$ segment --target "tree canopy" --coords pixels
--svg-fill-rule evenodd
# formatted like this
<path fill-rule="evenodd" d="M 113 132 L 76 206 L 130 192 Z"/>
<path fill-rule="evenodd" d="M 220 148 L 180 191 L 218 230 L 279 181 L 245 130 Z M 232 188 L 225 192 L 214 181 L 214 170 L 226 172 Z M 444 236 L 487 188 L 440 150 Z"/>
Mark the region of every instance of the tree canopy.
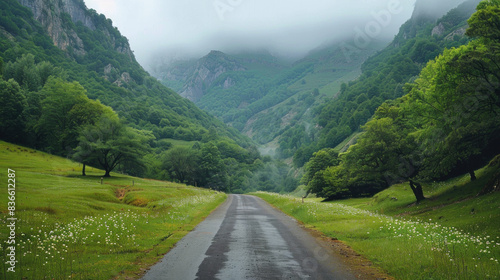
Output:
<path fill-rule="evenodd" d="M 500 1 L 484 1 L 478 6 L 478 10 L 469 20 L 470 27 L 466 33 L 476 38 L 467 44 L 456 48 L 447 49 L 440 55 L 425 66 L 416 80 L 404 86 L 407 94 L 395 101 L 388 101 L 378 108 L 373 119 L 363 126 L 364 132 L 356 144 L 350 147 L 348 151 L 340 156 L 341 162 L 318 171 L 327 183 L 319 188 L 310 190 L 321 195 L 333 195 L 327 189 L 337 189 L 340 181 L 348 191 L 344 195 L 357 196 L 374 193 L 395 183 L 409 180 L 417 201 L 424 199 L 421 182 L 427 180 L 444 179 L 458 174 L 469 173 L 472 181 L 476 178 L 474 170 L 488 163 L 491 158 L 500 152 L 498 144 L 500 140 L 500 67 L 500 37 L 495 35 L 500 17 Z M 305 167 L 315 166 L 316 155 Z M 303 179 L 308 180 L 310 176 L 307 172 Z"/>

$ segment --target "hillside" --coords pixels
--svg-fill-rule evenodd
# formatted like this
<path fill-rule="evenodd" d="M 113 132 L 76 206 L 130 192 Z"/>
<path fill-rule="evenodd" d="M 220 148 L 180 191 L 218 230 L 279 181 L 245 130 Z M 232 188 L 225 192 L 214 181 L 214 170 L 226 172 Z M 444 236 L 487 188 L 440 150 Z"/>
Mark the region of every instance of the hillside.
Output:
<path fill-rule="evenodd" d="M 322 128 L 318 140 L 310 146 L 302 146 L 295 155 L 294 160 L 297 166 L 302 166 L 312 154 L 313 152 L 323 148 L 334 148 L 360 129 L 373 115 L 375 111 L 383 102 L 401 97 L 406 93 L 403 88 L 405 84 L 413 81 L 427 63 L 441 53 L 446 48 L 457 47 L 467 43 L 469 39 L 465 35 L 467 21 L 474 12 L 479 0 L 471 0 L 465 2 L 442 17 L 424 16 L 423 12 L 418 11 L 419 4 L 412 18 L 401 27 L 399 33 L 391 44 L 370 58 L 363 64 L 361 76 L 354 81 L 347 83 L 341 90 L 337 98 L 330 99 L 317 109 L 318 125 Z"/>
<path fill-rule="evenodd" d="M 495 279 L 499 278 L 500 236 L 498 223 L 494 222 L 500 218 L 499 191 L 481 195 L 484 185 L 495 177 L 500 167 L 497 159 L 478 171 L 478 179 L 474 182 L 464 175 L 445 181 L 429 183 L 424 190 L 427 200 L 419 204 L 415 203 L 409 183 L 397 184 L 369 198 L 348 199 L 331 202 L 322 202 L 317 198 L 305 199 L 303 203 L 301 197 L 264 193 L 260 192 L 255 194 L 303 223 L 308 227 L 333 240 L 347 244 L 388 273 L 397 279 Z"/>
<path fill-rule="evenodd" d="M 397 37 L 392 45 L 367 61 L 363 67 L 364 72 L 359 80 L 345 87 L 338 98 L 323 106 L 320 117 L 320 125 L 324 126 L 319 144 L 320 150 L 307 162 L 303 179 L 308 191 L 330 200 L 342 198 L 369 196 L 407 180 L 418 204 L 427 199 L 423 192 L 424 184 L 447 179 L 467 173 L 471 181 L 477 181 L 477 169 L 484 165 L 500 152 L 498 142 L 500 138 L 498 90 L 499 40 L 495 33 L 500 11 L 497 2 L 482 1 L 475 10 L 476 1 L 467 1 L 434 23 L 423 24 L 410 21 L 401 28 L 403 33 L 412 29 L 413 23 L 423 27 L 414 38 Z M 352 132 L 356 133 L 356 142 L 350 141 L 351 146 L 341 154 L 334 147 Z M 301 163 L 297 156 L 308 157 L 306 147 L 296 153 L 295 162 L 299 167 Z M 383 102 L 371 117 L 369 104 L 378 106 L 377 102 Z M 368 120 L 361 128 L 358 134 L 358 127 Z"/>
<path fill-rule="evenodd" d="M 101 183 L 102 170 L 89 168 L 86 178 L 80 175 L 81 164 L 35 150 L 0 141 L 0 169 L 4 171 L 0 175 L 0 180 L 7 182 L 9 172 L 15 180 L 15 209 L 13 217 L 17 218 L 16 237 L 16 255 L 18 260 L 16 273 L 8 273 L 6 268 L 1 270 L 0 275 L 2 279 L 56 279 L 69 278 L 106 279 L 134 279 L 150 266 L 157 262 L 161 256 L 172 248 L 174 244 L 189 232 L 226 198 L 224 194 L 178 184 L 119 175 L 107 178 Z M 1 220 L 6 221 L 9 212 L 7 208 L 8 196 L 4 195 L 0 199 Z M 0 240 L 7 241 L 10 233 L 8 227 L 4 226 L 0 230 Z M 0 259 L 4 265 L 8 259 L 6 246 L 2 241 L 2 252 Z"/>
<path fill-rule="evenodd" d="M 82 0 L 51 1 L 47 0 L 25 0 L 19 1 L 26 9 L 13 0 L 2 2 L 2 44 L 0 49 L 4 63 L 13 61 L 27 53 L 35 54 L 37 62 L 47 61 L 66 70 L 69 79 L 77 81 L 85 87 L 90 98 L 97 99 L 116 110 L 130 125 L 153 131 L 158 139 L 171 138 L 182 140 L 199 140 L 213 126 L 220 130 L 221 135 L 228 136 L 247 146 L 249 142 L 219 122 L 167 88 L 162 86 L 137 63 L 128 42 L 104 15 L 99 15 L 93 10 L 88 10 Z M 179 127 L 185 127 L 184 131 Z"/>
<path fill-rule="evenodd" d="M 278 151 L 280 156 L 286 158 L 292 155 L 296 146 L 313 141 L 309 134 L 315 134 L 316 130 L 311 124 L 314 118 L 309 109 L 320 104 L 337 93 L 342 82 L 347 82 L 356 78 L 360 73 L 360 66 L 371 54 L 385 46 L 385 42 L 376 42 L 366 49 L 361 50 L 349 61 L 340 47 L 346 43 L 342 42 L 326 47 L 318 48 L 302 59 L 291 64 L 280 60 L 267 53 L 248 53 L 231 55 L 216 51 L 213 51 L 201 59 L 156 66 L 155 75 L 165 84 L 179 91 L 181 95 L 195 102 L 199 107 L 212 114 L 245 134 L 262 145 L 270 144 L 271 151 L 275 150 L 271 142 L 290 138 L 286 135 L 300 130 L 304 134 L 294 138 L 301 138 L 300 142 L 288 143 L 288 147 L 283 147 Z"/>
<path fill-rule="evenodd" d="M 385 101 L 400 97 L 404 94 L 403 85 L 416 76 L 429 60 L 434 58 L 446 48 L 456 47 L 466 43 L 468 39 L 464 36 L 466 21 L 474 11 L 479 0 L 468 1 L 446 16 L 448 12 L 464 1 L 444 1 L 436 2 L 421 0 L 416 3 L 412 17 L 402 27 L 392 42 L 382 42 L 372 41 L 369 47 L 355 50 L 355 55 L 346 55 L 345 46 L 356 45 L 349 41 L 340 42 L 311 51 L 305 58 L 290 64 L 283 62 L 266 53 L 232 55 L 214 51 L 201 59 L 168 64 L 156 65 L 154 75 L 167 85 L 174 87 L 184 96 L 195 102 L 198 106 L 242 132 L 260 144 L 262 152 L 284 159 L 294 156 L 294 164 L 300 168 L 309 159 L 313 152 L 326 147 L 334 148 L 357 132 L 373 115 L 376 109 Z"/>
<path fill-rule="evenodd" d="M 62 156 L 74 158 L 93 166 L 106 165 L 116 171 L 133 175 L 159 179 L 175 180 L 195 185 L 226 190 L 246 188 L 236 184 L 243 181 L 251 184 L 251 179 L 264 165 L 253 162 L 261 157 L 251 140 L 163 85 L 143 69 L 136 60 L 128 42 L 106 17 L 86 8 L 82 0 L 7 0 L 0 3 L 0 74 L 1 98 L 4 105 L 0 119 L 1 140 L 20 144 Z M 84 144 L 97 143 L 95 135 L 103 136 L 102 130 L 109 126 L 119 128 L 122 144 L 129 145 L 129 149 L 113 146 L 114 153 L 119 155 L 109 164 L 95 158 L 97 146 L 83 148 Z M 172 165 L 173 157 L 178 157 L 183 148 L 192 150 L 190 163 L 181 167 Z M 188 169 L 189 176 L 181 175 L 180 168 Z M 272 188 L 281 189 L 277 182 Z M 94 156 L 90 154 L 88 149 L 94 149 Z M 232 168 L 226 170 L 224 162 Z"/>

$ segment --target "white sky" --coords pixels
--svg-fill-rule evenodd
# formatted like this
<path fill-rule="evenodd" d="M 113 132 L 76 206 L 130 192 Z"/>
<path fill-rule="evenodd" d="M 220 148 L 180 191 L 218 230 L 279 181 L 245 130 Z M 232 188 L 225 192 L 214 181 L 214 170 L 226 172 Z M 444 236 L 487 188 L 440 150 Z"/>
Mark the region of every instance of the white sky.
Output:
<path fill-rule="evenodd" d="M 247 49 L 265 49 L 286 55 L 301 55 L 312 49 L 345 33 L 352 33 L 354 29 L 363 30 L 377 19 L 375 15 L 387 15 L 384 11 L 389 12 L 390 18 L 383 17 L 379 24 L 380 30 L 373 30 L 391 37 L 395 35 L 402 23 L 409 19 L 413 10 L 415 0 L 85 0 L 87 7 L 92 8 L 110 18 L 123 35 L 128 38 L 139 62 L 146 67 L 149 61 L 160 52 L 167 57 L 175 54 L 190 55 L 201 57 L 211 50 L 232 51 Z"/>

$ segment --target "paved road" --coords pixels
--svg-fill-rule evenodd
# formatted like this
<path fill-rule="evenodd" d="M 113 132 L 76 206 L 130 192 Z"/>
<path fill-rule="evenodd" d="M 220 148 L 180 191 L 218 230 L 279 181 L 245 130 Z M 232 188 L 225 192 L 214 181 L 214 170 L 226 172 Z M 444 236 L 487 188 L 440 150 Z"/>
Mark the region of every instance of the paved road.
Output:
<path fill-rule="evenodd" d="M 230 195 L 227 201 L 183 239 L 165 256 L 163 260 L 151 268 L 143 279 L 148 280 L 173 279 L 177 280 L 206 279 L 340 279 L 356 279 L 337 259 L 329 250 L 326 245 L 319 241 L 298 225 L 296 221 L 275 209 L 261 199 L 252 196 Z"/>

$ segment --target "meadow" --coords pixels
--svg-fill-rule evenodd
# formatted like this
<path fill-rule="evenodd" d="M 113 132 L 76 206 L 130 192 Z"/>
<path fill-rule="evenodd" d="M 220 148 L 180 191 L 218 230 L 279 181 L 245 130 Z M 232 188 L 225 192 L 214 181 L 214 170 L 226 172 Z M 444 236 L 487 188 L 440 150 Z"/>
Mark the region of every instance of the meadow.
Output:
<path fill-rule="evenodd" d="M 335 238 L 345 243 L 391 275 L 398 279 L 500 279 L 500 192 L 479 196 L 475 196 L 496 169 L 487 167 L 478 171 L 479 179 L 472 183 L 466 175 L 444 182 L 427 183 L 425 187 L 425 193 L 428 199 L 417 205 L 408 184 L 400 184 L 382 192 L 371 198 L 351 199 L 331 202 L 323 202 L 318 198 L 301 199 L 290 195 L 282 195 L 259 192 L 253 194 L 262 198 L 303 223 L 307 226 L 319 231 L 329 237 Z"/>
<path fill-rule="evenodd" d="M 112 178 L 106 178 L 101 182 L 103 171 L 87 166 L 87 176 L 81 176 L 81 165 L 72 161 L 22 147 L 0 142 L 0 181 L 3 185 L 0 197 L 0 224 L 0 279 L 137 279 L 145 272 L 146 268 L 157 262 L 179 240 L 190 231 L 221 203 L 226 199 L 225 194 L 168 182 L 143 179 L 112 173 Z M 15 272 L 8 272 L 10 251 L 8 241 L 10 230 L 7 226 L 9 217 L 17 217 L 15 232 L 15 251 L 16 255 Z M 8 168 L 15 171 L 16 187 L 14 216 L 9 216 L 8 203 Z"/>

